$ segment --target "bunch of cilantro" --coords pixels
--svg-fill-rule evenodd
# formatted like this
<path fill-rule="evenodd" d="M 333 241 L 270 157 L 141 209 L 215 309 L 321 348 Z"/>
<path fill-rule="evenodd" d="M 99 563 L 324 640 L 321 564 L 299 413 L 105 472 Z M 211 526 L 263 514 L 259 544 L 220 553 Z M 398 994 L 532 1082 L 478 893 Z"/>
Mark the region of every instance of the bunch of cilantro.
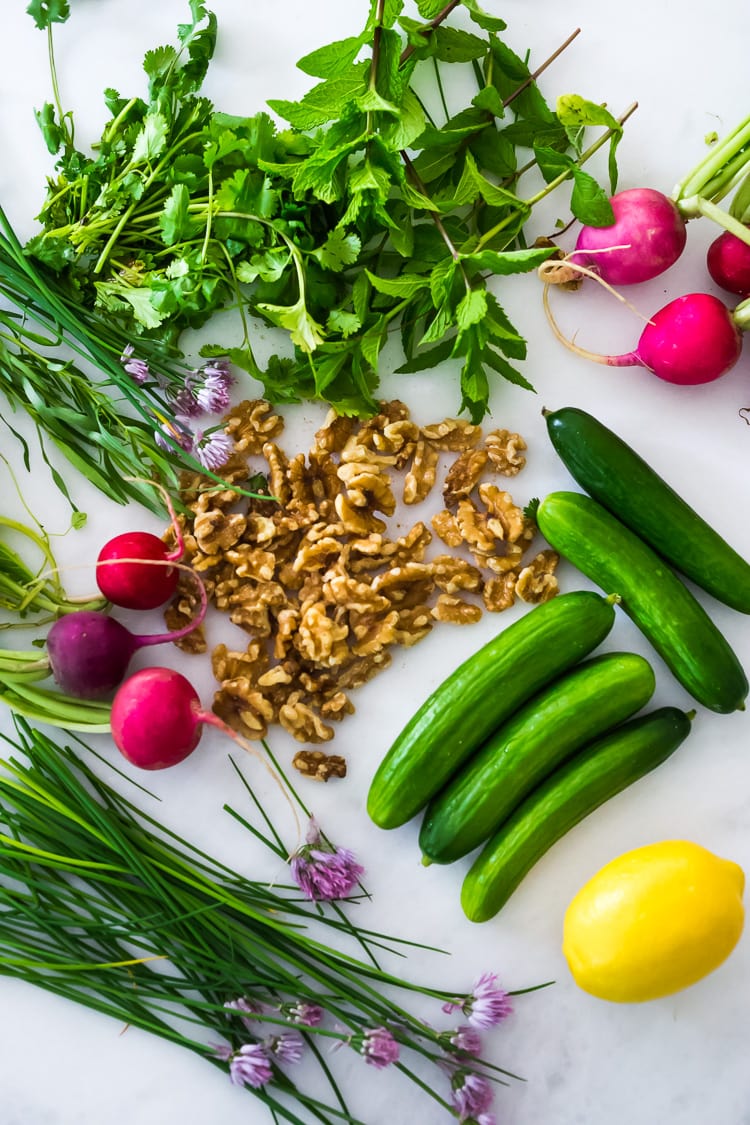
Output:
<path fill-rule="evenodd" d="M 325 400 L 342 413 L 365 414 L 376 410 L 380 352 L 393 331 L 399 333 L 404 356 L 401 372 L 426 371 L 451 358 L 460 362 L 460 407 L 477 422 L 485 415 L 493 377 L 531 388 L 516 365 L 525 358 L 526 342 L 499 304 L 493 278 L 535 270 L 553 249 L 529 245 L 524 232 L 535 202 L 562 183 L 571 186 L 570 211 L 580 221 L 605 226 L 613 219 L 608 197 L 616 183 L 616 148 L 623 126 L 603 107 L 571 94 L 549 107 L 527 63 L 500 38 L 506 24 L 471 0 L 415 0 L 415 16 L 405 14 L 405 0 L 362 0 L 368 14 L 361 34 L 315 49 L 297 64 L 316 81 L 300 101 L 268 101 L 282 129 L 265 110 L 244 118 L 224 114 L 199 93 L 217 42 L 217 20 L 200 0 L 189 0 L 190 21 L 178 27 L 176 45 L 156 48 L 145 55 L 146 94 L 126 98 L 110 88 L 103 94 L 110 116 L 92 155 L 74 145 L 71 114 L 62 109 L 52 57 L 54 100 L 36 113 L 56 167 L 40 217 L 42 228 L 25 250 L 87 307 L 103 310 L 132 335 L 177 349 L 184 329 L 203 327 L 215 311 L 234 304 L 243 320 L 244 342 L 230 351 L 232 361 L 262 383 L 265 396 L 274 402 Z M 260 368 L 251 346 L 252 318 L 284 329 L 292 346 Z M 448 114 L 443 93 L 447 67 L 466 71 L 475 90 L 462 112 Z M 33 0 L 28 10 L 51 38 L 53 24 L 69 18 L 68 0 Z M 610 147 L 607 192 L 581 165 L 605 141 Z M 528 199 L 517 193 L 519 178 L 533 166 L 546 186 Z M 461 4 L 475 30 L 448 26 L 447 16 Z M 603 129 L 594 145 L 582 147 L 589 125 Z M 203 355 L 227 354 L 219 343 L 205 345 Z"/>

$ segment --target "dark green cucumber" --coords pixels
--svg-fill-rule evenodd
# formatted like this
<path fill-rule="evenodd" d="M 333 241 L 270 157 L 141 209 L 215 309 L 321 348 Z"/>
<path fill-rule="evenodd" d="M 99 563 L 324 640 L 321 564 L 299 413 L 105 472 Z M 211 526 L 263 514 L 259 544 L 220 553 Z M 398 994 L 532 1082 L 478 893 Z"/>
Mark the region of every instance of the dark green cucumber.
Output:
<path fill-rule="evenodd" d="M 373 821 L 382 828 L 393 829 L 415 816 L 467 758 L 501 722 L 543 686 L 590 653 L 607 637 L 616 617 L 611 602 L 592 591 L 572 591 L 534 607 L 460 665 L 421 705 L 386 753 L 370 785 L 366 808 Z"/>
<path fill-rule="evenodd" d="M 570 473 L 581 487 L 698 586 L 723 603 L 744 613 L 750 613 L 750 563 L 739 555 L 705 519 L 701 516 L 621 438 L 585 411 L 569 407 L 552 412 L 545 410 L 546 423 L 553 446 Z"/>
<path fill-rule="evenodd" d="M 637 712 L 649 701 L 655 688 L 655 675 L 648 661 L 637 653 L 617 653 L 597 655 L 570 671 L 537 694 L 497 729 L 468 763 L 427 806 L 419 837 L 424 862 L 451 863 L 485 842 L 544 778 L 582 747 Z"/>
<path fill-rule="evenodd" d="M 656 552 L 596 501 L 585 495 L 573 492 L 556 492 L 547 496 L 538 506 L 536 520 L 543 535 L 556 550 L 603 590 L 621 595 L 621 608 L 629 615 L 681 684 L 699 702 L 714 712 L 727 713 L 743 708 L 748 690 L 747 679 L 735 653 L 705 610 L 687 587 Z"/>
<path fill-rule="evenodd" d="M 463 881 L 461 899 L 464 912 L 471 921 L 483 922 L 497 914 L 538 860 L 575 825 L 601 805 L 665 761 L 682 743 L 690 732 L 691 719 L 685 712 L 673 707 L 664 707 L 624 724 L 587 747 L 558 769 L 533 791 L 487 843 L 472 865 Z"/>

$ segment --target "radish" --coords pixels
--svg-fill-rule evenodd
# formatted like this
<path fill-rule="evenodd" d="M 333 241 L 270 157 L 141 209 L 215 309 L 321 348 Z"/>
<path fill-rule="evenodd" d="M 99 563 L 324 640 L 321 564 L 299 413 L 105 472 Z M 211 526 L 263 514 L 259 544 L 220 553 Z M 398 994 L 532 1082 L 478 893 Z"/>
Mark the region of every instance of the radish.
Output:
<path fill-rule="evenodd" d="M 207 597 L 203 583 L 195 576 L 200 588 L 201 602 L 198 613 L 188 624 L 177 630 L 161 634 L 145 635 L 134 634 L 120 622 L 103 612 L 82 610 L 58 619 L 51 627 L 47 636 L 47 651 L 50 669 L 56 682 L 65 693 L 83 699 L 94 699 L 107 695 L 122 682 L 132 658 L 141 648 L 176 641 L 189 634 L 203 622 L 207 607 Z"/>
<path fill-rule="evenodd" d="M 132 531 L 117 535 L 103 546 L 97 559 L 96 578 L 100 591 L 113 605 L 134 610 L 154 609 L 168 601 L 175 593 L 179 578 L 178 568 L 168 564 L 179 562 L 184 553 L 184 543 L 178 521 L 170 499 L 164 488 L 155 482 L 150 482 L 161 492 L 170 515 L 176 546 L 170 551 L 162 539 L 150 532 Z"/>
<path fill-rule="evenodd" d="M 728 292 L 742 296 L 750 296 L 750 245 L 729 231 L 724 231 L 711 244 L 707 252 L 707 266 L 709 274 L 715 283 Z"/>
<path fill-rule="evenodd" d="M 172 767 L 185 760 L 197 748 L 204 726 L 211 725 L 229 737 L 240 747 L 259 759 L 290 805 L 300 838 L 301 827 L 291 790 L 267 758 L 234 731 L 214 713 L 203 709 L 197 692 L 184 675 L 172 669 L 155 666 L 143 669 L 130 676 L 117 690 L 112 704 L 110 722 L 113 741 L 122 755 L 133 765 L 141 769 L 154 770 Z"/>
<path fill-rule="evenodd" d="M 584 226 L 579 233 L 574 251 L 569 256 L 569 260 L 595 271 L 603 280 L 613 285 L 628 285 L 652 279 L 670 267 L 680 256 L 686 244 L 687 235 L 686 224 L 676 204 L 661 192 L 648 188 L 634 188 L 622 191 L 609 199 L 616 218 L 614 224 L 606 227 Z"/>
<path fill-rule="evenodd" d="M 113 604 L 123 608 L 142 610 L 154 609 L 168 601 L 174 595 L 179 579 L 179 569 L 169 564 L 179 561 L 185 551 L 181 536 L 174 550 L 170 551 L 159 537 L 149 532 L 132 531 L 123 533 L 108 541 L 101 550 L 97 559 L 96 580 L 101 593 Z"/>
<path fill-rule="evenodd" d="M 740 357 L 742 346 L 742 330 L 750 316 L 750 305 L 746 310 L 739 306 L 733 311 L 712 294 L 692 293 L 674 299 L 657 312 L 647 323 L 635 350 L 619 355 L 602 355 L 583 350 L 565 338 L 552 317 L 548 297 L 548 285 L 544 286 L 544 303 L 549 322 L 557 338 L 571 350 L 584 357 L 609 366 L 643 366 L 661 379 L 678 385 L 697 385 L 714 381 L 731 369 Z"/>
<path fill-rule="evenodd" d="M 188 680 L 181 673 L 162 667 L 149 667 L 133 674 L 121 686 L 114 697 L 111 713 L 112 735 L 117 748 L 130 763 L 140 768 L 153 770 L 171 767 L 186 759 L 197 746 L 202 734 L 202 724 L 209 723 L 225 729 L 221 719 L 209 712 L 203 711 L 198 694 Z"/>

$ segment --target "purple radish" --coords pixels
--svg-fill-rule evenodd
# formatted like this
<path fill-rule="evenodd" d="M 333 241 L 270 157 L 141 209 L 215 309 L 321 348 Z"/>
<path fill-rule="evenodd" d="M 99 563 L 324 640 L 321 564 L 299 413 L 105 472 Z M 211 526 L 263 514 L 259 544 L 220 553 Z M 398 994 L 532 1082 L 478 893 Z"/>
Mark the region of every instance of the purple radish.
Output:
<path fill-rule="evenodd" d="M 171 767 L 186 759 L 197 746 L 201 737 L 203 724 L 208 723 L 224 728 L 224 724 L 213 714 L 202 710 L 198 694 L 187 679 L 178 672 L 163 667 L 150 667 L 134 673 L 121 686 L 114 697 L 111 713 L 111 729 L 116 746 L 128 761 L 139 768 L 153 770 Z"/>
<path fill-rule="evenodd" d="M 615 223 L 607 227 L 584 226 L 578 236 L 575 249 L 569 256 L 570 262 L 588 267 L 610 285 L 625 285 L 639 283 L 656 277 L 676 262 L 685 247 L 687 236 L 686 224 L 676 204 L 661 192 L 648 188 L 635 188 L 622 191 L 610 199 L 615 217 Z"/>
<path fill-rule="evenodd" d="M 584 357 L 609 366 L 642 366 L 664 381 L 681 385 L 696 385 L 712 382 L 728 372 L 739 359 L 743 342 L 738 309 L 734 313 L 716 296 L 703 293 L 694 293 L 675 298 L 651 317 L 641 335 L 636 350 L 619 355 L 602 355 L 584 350 L 566 339 L 552 317 L 546 287 L 543 304 L 556 337 L 571 350 Z"/>
<path fill-rule="evenodd" d="M 723 231 L 711 244 L 707 252 L 707 266 L 709 274 L 715 283 L 726 291 L 743 297 L 750 295 L 750 245 L 729 231 Z"/>
<path fill-rule="evenodd" d="M 170 632 L 152 635 L 134 634 L 117 620 L 102 612 L 83 610 L 59 618 L 51 627 L 47 636 L 47 650 L 50 668 L 55 681 L 65 693 L 83 699 L 95 699 L 107 695 L 121 683 L 136 652 L 145 647 L 177 641 L 190 633 L 202 623 L 206 613 L 207 599 L 204 585 L 200 581 L 201 605 L 195 617 L 184 627 Z"/>

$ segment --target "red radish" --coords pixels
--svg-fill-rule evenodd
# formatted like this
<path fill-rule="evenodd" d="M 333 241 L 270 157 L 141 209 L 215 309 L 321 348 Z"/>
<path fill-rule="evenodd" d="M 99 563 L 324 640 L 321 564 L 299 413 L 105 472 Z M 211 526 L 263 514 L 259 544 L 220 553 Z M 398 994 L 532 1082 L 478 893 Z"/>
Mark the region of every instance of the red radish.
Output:
<path fill-rule="evenodd" d="M 707 266 L 709 274 L 716 284 L 728 292 L 742 296 L 750 296 L 750 245 L 729 231 L 724 231 L 710 245 L 707 254 Z"/>
<path fill-rule="evenodd" d="M 565 338 L 553 318 L 549 306 L 548 289 L 545 285 L 544 294 L 545 310 L 555 335 L 571 350 L 589 359 L 611 366 L 643 366 L 661 379 L 674 384 L 695 385 L 712 382 L 730 370 L 738 360 L 742 349 L 741 319 L 738 310 L 731 312 L 721 300 L 710 294 L 696 293 L 681 296 L 668 303 L 648 321 L 635 350 L 619 355 L 602 355 L 582 349 Z"/>
<path fill-rule="evenodd" d="M 150 532 L 136 531 L 125 532 L 108 541 L 101 550 L 97 559 L 96 578 L 100 591 L 113 605 L 134 610 L 147 610 L 156 608 L 170 599 L 176 590 L 179 578 L 178 568 L 168 565 L 180 561 L 184 553 L 184 543 L 178 521 L 168 493 L 160 484 L 150 481 L 161 493 L 170 516 L 176 546 L 170 551 L 162 539 Z"/>
<path fill-rule="evenodd" d="M 184 550 L 182 540 L 171 553 L 159 537 L 148 532 L 132 531 L 115 536 L 101 550 L 97 560 L 96 577 L 99 590 L 111 603 L 120 607 L 138 610 L 154 609 L 168 601 L 174 595 L 179 579 L 179 570 L 169 564 L 180 560 Z"/>
<path fill-rule="evenodd" d="M 202 710 L 198 694 L 187 679 L 178 672 L 163 667 L 150 667 L 134 673 L 121 685 L 114 698 L 111 713 L 111 728 L 115 744 L 126 759 L 139 768 L 154 770 L 173 766 L 187 758 L 197 746 L 201 736 L 203 722 L 224 726 L 216 716 Z"/>
<path fill-rule="evenodd" d="M 643 282 L 657 276 L 671 266 L 680 256 L 685 246 L 687 237 L 686 224 L 676 204 L 661 192 L 648 188 L 632 188 L 618 193 L 610 199 L 615 217 L 615 224 L 605 227 L 584 226 L 579 234 L 574 251 L 569 255 L 569 259 L 594 271 L 610 285 L 625 285 Z"/>
<path fill-rule="evenodd" d="M 187 635 L 200 625 L 206 614 L 207 600 L 204 584 L 200 581 L 201 603 L 198 613 L 187 625 L 171 632 L 152 635 L 135 635 L 117 620 L 99 611 L 81 610 L 58 619 L 50 628 L 46 641 L 50 669 L 57 684 L 68 694 L 79 698 L 92 699 L 107 695 L 122 682 L 132 658 L 141 648 L 176 641 Z"/>

